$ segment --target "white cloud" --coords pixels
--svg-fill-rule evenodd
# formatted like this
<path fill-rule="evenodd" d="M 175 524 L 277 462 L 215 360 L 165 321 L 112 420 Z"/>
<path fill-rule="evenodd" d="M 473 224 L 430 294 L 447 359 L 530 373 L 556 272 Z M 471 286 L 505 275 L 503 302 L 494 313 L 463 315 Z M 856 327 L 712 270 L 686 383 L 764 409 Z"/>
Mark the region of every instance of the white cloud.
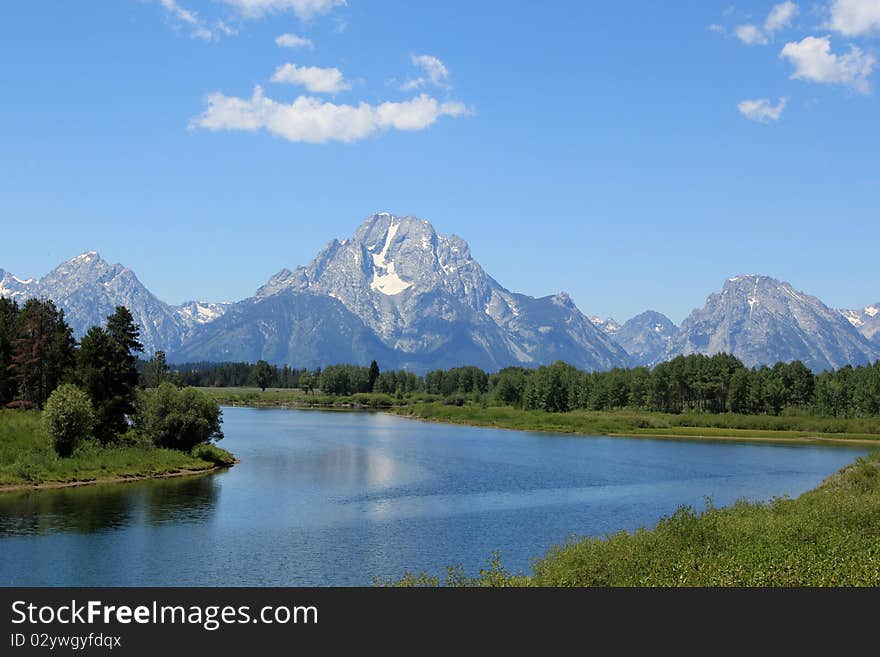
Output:
<path fill-rule="evenodd" d="M 258 18 L 270 13 L 291 11 L 301 20 L 309 20 L 315 16 L 328 13 L 337 7 L 346 5 L 346 0 L 221 0 L 227 4 L 232 6 L 239 10 L 243 16 L 250 18 Z"/>
<path fill-rule="evenodd" d="M 280 47 L 291 48 L 302 48 L 304 47 L 313 48 L 314 44 L 310 39 L 302 37 L 292 33 L 286 33 L 279 36 L 275 39 L 275 43 Z"/>
<path fill-rule="evenodd" d="M 799 13 L 799 8 L 797 4 L 789 0 L 775 5 L 765 21 L 764 28 L 769 34 L 790 26 L 793 20 Z"/>
<path fill-rule="evenodd" d="M 335 94 L 351 88 L 351 84 L 345 80 L 340 70 L 336 68 L 304 67 L 299 67 L 291 63 L 287 63 L 277 68 L 272 78 L 272 82 L 304 86 L 309 92 Z"/>
<path fill-rule="evenodd" d="M 831 51 L 830 37 L 815 37 L 809 36 L 798 42 L 787 43 L 780 53 L 780 57 L 788 59 L 796 69 L 790 78 L 819 83 L 847 85 L 862 93 L 867 93 L 871 90 L 868 78 L 872 72 L 877 59 L 855 46 L 850 46 L 849 53 L 838 55 Z"/>
<path fill-rule="evenodd" d="M 707 26 L 708 30 L 722 35 L 726 35 L 727 31 L 725 27 L 719 24 L 711 24 Z"/>
<path fill-rule="evenodd" d="M 235 31 L 227 26 L 224 22 L 219 20 L 210 24 L 200 18 L 197 13 L 184 8 L 174 0 L 159 0 L 161 5 L 172 18 L 176 22 L 190 26 L 192 36 L 206 41 L 211 41 L 223 36 L 233 35 Z"/>
<path fill-rule="evenodd" d="M 748 45 L 763 45 L 768 43 L 768 37 L 758 28 L 752 24 L 745 24 L 737 27 L 735 31 L 736 36 L 744 43 Z"/>
<path fill-rule="evenodd" d="M 448 89 L 453 88 L 448 84 L 449 72 L 444 63 L 438 58 L 432 55 L 411 55 L 411 61 L 414 66 L 422 70 L 424 75 L 418 78 L 408 80 L 400 87 L 404 90 L 411 90 L 419 88 L 429 83 L 441 88 Z"/>
<path fill-rule="evenodd" d="M 265 96 L 261 87 L 256 86 L 250 99 L 226 96 L 221 93 L 212 93 L 206 98 L 207 107 L 203 113 L 191 121 L 190 126 L 215 131 L 228 130 L 253 131 L 264 130 L 293 142 L 324 143 L 330 141 L 352 142 L 369 137 L 386 130 L 414 131 L 426 129 L 443 116 L 458 117 L 468 114 L 467 108 L 460 102 L 439 102 L 425 93 L 405 102 L 385 102 L 375 106 L 364 102 L 356 106 L 326 102 L 318 98 L 301 96 L 289 104 L 277 102 Z"/>
<path fill-rule="evenodd" d="M 828 27 L 846 36 L 860 36 L 875 33 L 880 34 L 880 0 L 834 0 L 830 8 L 831 16 Z"/>
<path fill-rule="evenodd" d="M 786 0 L 773 6 L 765 21 L 762 29 L 751 23 L 738 26 L 735 31 L 736 36 L 744 43 L 748 45 L 766 45 L 774 33 L 791 26 L 793 20 L 800 12 L 798 5 L 790 0 Z"/>
<path fill-rule="evenodd" d="M 788 98 L 780 98 L 778 102 L 774 107 L 768 99 L 744 100 L 737 105 L 738 111 L 747 119 L 761 123 L 768 123 L 778 121 L 781 117 L 787 105 Z"/>

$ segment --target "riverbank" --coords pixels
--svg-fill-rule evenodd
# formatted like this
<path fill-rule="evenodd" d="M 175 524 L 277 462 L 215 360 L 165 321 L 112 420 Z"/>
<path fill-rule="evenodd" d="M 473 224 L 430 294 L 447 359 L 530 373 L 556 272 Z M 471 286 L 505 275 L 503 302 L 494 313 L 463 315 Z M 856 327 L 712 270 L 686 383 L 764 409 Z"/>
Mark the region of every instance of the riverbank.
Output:
<path fill-rule="evenodd" d="M 236 462 L 235 457 L 227 451 L 212 445 L 199 446 L 191 453 L 142 445 L 124 445 L 109 447 L 87 446 L 70 457 L 62 458 L 57 455 L 42 430 L 39 411 L 0 411 L 0 493 L 25 490 L 79 486 L 106 483 L 121 483 L 156 478 L 166 478 L 202 474 L 231 466 Z"/>
<path fill-rule="evenodd" d="M 603 538 L 574 539 L 549 551 L 545 556 L 534 561 L 531 575 L 507 573 L 496 555 L 478 575 L 470 577 L 453 568 L 445 584 L 457 586 L 617 587 L 621 586 L 766 587 L 845 586 L 880 587 L 877 555 L 880 551 L 880 453 L 874 452 L 826 479 L 819 487 L 794 499 L 778 499 L 769 504 L 742 502 L 720 509 L 710 507 L 700 514 L 688 506 L 661 520 L 654 529 L 642 529 L 632 533 L 623 531 Z M 400 586 L 437 586 L 440 578 L 410 574 L 392 584 Z"/>
<path fill-rule="evenodd" d="M 850 444 L 880 447 L 880 433 L 857 430 L 873 428 L 869 422 L 808 417 L 783 417 L 693 414 L 675 415 L 633 411 L 603 412 L 574 411 L 569 413 L 551 413 L 502 407 L 481 407 L 477 405 L 451 406 L 435 403 L 390 408 L 394 414 L 425 421 L 526 431 L 540 431 L 565 434 L 703 440 L 723 440 L 815 444 Z"/>
<path fill-rule="evenodd" d="M 733 440 L 787 443 L 880 445 L 880 419 L 842 418 L 826 418 L 807 415 L 781 416 L 722 414 L 670 414 L 629 410 L 594 412 L 578 410 L 567 413 L 553 413 L 471 403 L 460 406 L 443 404 L 438 397 L 425 394 L 399 399 L 383 394 L 360 394 L 348 396 L 309 394 L 295 390 L 274 389 L 263 392 L 252 388 L 205 388 L 220 404 L 261 408 L 291 408 L 341 410 L 379 410 L 414 419 L 444 423 L 529 431 L 541 431 L 567 434 L 702 440 Z"/>

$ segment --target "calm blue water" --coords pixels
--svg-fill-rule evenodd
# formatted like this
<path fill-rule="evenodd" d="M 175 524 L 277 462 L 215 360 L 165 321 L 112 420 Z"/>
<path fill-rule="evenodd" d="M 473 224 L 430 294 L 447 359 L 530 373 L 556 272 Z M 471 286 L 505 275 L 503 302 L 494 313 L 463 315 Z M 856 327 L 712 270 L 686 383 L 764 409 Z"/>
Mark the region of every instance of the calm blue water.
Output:
<path fill-rule="evenodd" d="M 661 441 L 641 439 L 568 437 L 422 423 L 380 414 L 226 408 L 223 446 L 237 454 L 243 463 L 225 472 L 200 477 L 0 496 L 0 585 L 234 585 L 370 585 L 373 577 L 396 578 L 408 570 L 443 574 L 445 565 L 461 564 L 473 574 L 497 548 L 506 567 L 527 572 L 531 558 L 573 535 L 594 535 L 651 525 L 684 503 L 702 508 L 707 497 L 722 506 L 744 497 L 753 500 L 799 495 L 866 451 L 843 448 Z"/>

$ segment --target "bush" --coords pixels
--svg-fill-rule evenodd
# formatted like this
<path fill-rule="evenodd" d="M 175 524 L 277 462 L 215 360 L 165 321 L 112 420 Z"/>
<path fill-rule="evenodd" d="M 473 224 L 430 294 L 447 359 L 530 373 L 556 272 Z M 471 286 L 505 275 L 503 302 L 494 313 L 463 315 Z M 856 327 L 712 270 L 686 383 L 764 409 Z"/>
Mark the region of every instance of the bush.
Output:
<path fill-rule="evenodd" d="M 206 443 L 196 446 L 192 451 L 192 456 L 212 463 L 218 466 L 231 466 L 235 464 L 236 460 L 234 456 L 229 452 L 212 444 Z"/>
<path fill-rule="evenodd" d="M 95 427 L 95 416 L 92 404 L 87 394 L 74 385 L 70 384 L 63 384 L 52 393 L 47 401 L 43 415 L 43 425 L 53 444 L 55 450 L 59 456 L 65 457 L 70 456 L 78 444 L 91 437 Z"/>
<path fill-rule="evenodd" d="M 189 452 L 198 445 L 223 438 L 221 427 L 221 411 L 217 402 L 206 393 L 191 387 L 180 389 L 170 383 L 161 383 L 157 389 L 142 392 L 135 419 L 135 427 L 143 435 L 149 438 L 156 446 Z"/>

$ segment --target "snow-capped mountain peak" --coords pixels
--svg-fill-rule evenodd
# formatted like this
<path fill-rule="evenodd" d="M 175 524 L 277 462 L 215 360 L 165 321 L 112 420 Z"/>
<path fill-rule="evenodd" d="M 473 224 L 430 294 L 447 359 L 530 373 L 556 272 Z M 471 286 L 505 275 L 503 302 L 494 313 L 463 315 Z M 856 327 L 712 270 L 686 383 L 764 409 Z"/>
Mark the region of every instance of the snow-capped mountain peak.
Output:
<path fill-rule="evenodd" d="M 510 292 L 492 279 L 472 256 L 467 242 L 457 236 L 438 233 L 429 221 L 411 216 L 402 217 L 380 211 L 362 222 L 351 238 L 332 240 L 307 266 L 282 270 L 257 291 L 255 299 L 264 301 L 289 292 L 330 297 L 339 302 L 399 356 L 401 364 L 413 363 L 431 353 L 445 353 L 434 362 L 454 364 L 475 363 L 491 368 L 513 364 L 544 363 L 544 350 L 588 369 L 620 364 L 627 358 L 622 349 L 588 322 L 565 292 L 538 300 Z M 535 313 L 551 314 L 553 321 L 538 320 Z"/>

